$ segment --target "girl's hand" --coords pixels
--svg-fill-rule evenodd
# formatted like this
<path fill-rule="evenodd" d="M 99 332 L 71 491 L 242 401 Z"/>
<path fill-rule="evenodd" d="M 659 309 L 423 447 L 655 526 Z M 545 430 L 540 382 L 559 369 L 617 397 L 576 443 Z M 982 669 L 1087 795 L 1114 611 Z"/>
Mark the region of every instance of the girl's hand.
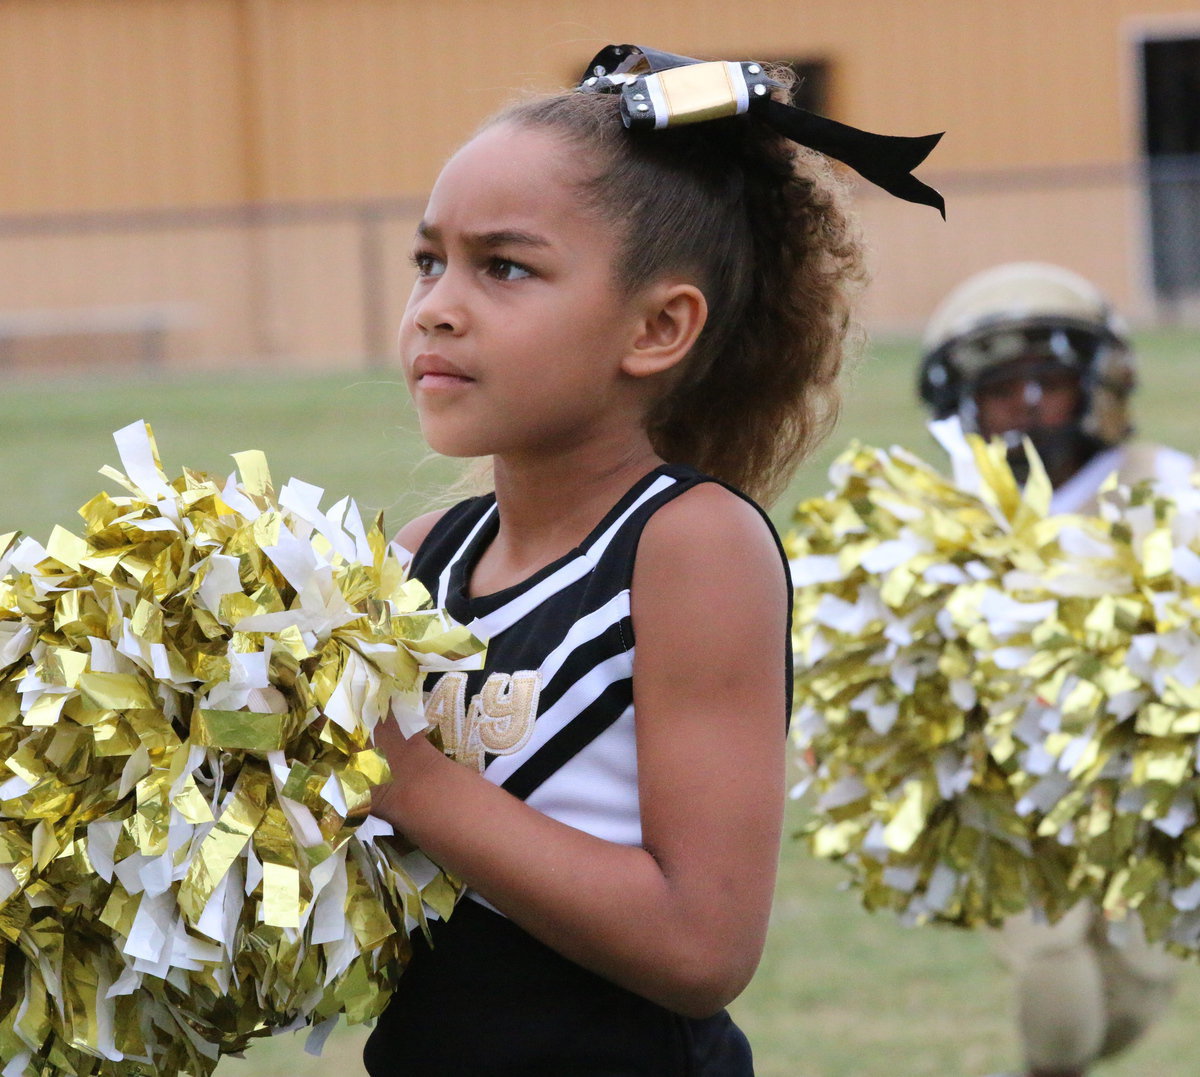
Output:
<path fill-rule="evenodd" d="M 427 730 L 406 738 L 394 718 L 390 715 L 375 728 L 374 742 L 377 749 L 385 755 L 391 772 L 391 780 L 372 791 L 372 814 L 388 821 L 399 831 L 405 831 L 405 789 L 409 786 L 420 781 L 422 774 L 432 762 L 445 757 L 428 741 Z"/>

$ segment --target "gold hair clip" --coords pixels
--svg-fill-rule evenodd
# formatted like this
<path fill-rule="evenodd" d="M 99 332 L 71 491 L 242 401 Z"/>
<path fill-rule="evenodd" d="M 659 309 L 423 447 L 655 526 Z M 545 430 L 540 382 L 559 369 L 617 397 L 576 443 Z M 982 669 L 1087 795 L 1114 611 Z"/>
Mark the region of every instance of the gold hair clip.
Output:
<path fill-rule="evenodd" d="M 640 76 L 627 84 L 622 94 L 622 114 L 628 114 L 628 126 L 651 126 L 658 129 L 672 125 L 699 122 L 742 114 L 749 110 L 752 95 L 765 96 L 774 81 L 767 78 L 760 64 L 713 61 L 682 66 Z"/>

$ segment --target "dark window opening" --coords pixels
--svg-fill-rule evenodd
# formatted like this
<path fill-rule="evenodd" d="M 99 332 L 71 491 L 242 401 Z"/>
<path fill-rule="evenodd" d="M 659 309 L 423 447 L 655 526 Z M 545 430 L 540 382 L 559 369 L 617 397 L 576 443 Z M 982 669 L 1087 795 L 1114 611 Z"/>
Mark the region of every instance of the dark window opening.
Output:
<path fill-rule="evenodd" d="M 1157 295 L 1170 306 L 1200 300 L 1200 37 L 1145 40 L 1141 46 L 1143 93 L 1142 134 L 1146 168 L 1150 237 L 1154 283 Z"/>
<path fill-rule="evenodd" d="M 1148 156 L 1200 154 L 1200 38 L 1148 41 L 1143 44 L 1143 64 L 1145 92 L 1144 148 Z"/>

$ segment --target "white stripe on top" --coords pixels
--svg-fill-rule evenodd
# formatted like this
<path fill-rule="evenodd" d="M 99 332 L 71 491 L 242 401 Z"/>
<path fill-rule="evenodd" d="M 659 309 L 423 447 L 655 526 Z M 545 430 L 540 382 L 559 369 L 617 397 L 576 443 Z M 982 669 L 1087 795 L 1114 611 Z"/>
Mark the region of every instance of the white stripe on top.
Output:
<path fill-rule="evenodd" d="M 489 637 L 497 635 L 514 624 L 552 596 L 583 577 L 594 567 L 627 518 L 645 502 L 676 483 L 678 479 L 665 475 L 658 477 L 597 539 L 592 545 L 535 585 L 524 591 L 508 603 L 475 620 L 474 624 Z M 451 563 L 456 562 L 463 552 L 461 549 Z"/>
<path fill-rule="evenodd" d="M 493 504 L 480 518 L 467 536 L 454 555 L 449 560 L 439 576 L 436 608 L 445 609 L 449 586 L 450 577 L 454 565 L 461 559 L 479 531 L 497 510 L 497 505 Z"/>
<path fill-rule="evenodd" d="M 545 659 L 539 668 L 540 682 L 543 687 L 547 686 L 573 652 L 585 643 L 599 636 L 606 630 L 630 613 L 630 592 L 626 589 L 613 596 L 607 603 L 575 622 L 568 631 L 561 642 Z"/>
<path fill-rule="evenodd" d="M 613 656 L 591 668 L 552 705 L 538 716 L 531 736 L 519 753 L 495 757 L 484 772 L 485 778 L 497 784 L 502 784 L 511 774 L 592 703 L 612 684 L 632 676 L 633 649 Z"/>
<path fill-rule="evenodd" d="M 631 704 L 613 724 L 530 794 L 526 802 L 551 817 L 605 840 L 634 847 L 642 843 L 634 710 Z"/>

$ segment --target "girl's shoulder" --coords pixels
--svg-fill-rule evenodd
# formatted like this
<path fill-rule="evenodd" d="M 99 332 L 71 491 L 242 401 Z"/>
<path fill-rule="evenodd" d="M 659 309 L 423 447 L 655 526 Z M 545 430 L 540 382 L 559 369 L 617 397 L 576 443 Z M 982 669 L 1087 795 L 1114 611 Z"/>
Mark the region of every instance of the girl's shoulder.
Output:
<path fill-rule="evenodd" d="M 708 577 L 716 585 L 732 573 L 741 579 L 758 577 L 764 582 L 786 579 L 786 558 L 776 531 L 764 511 L 748 497 L 716 481 L 701 481 L 660 506 L 646 522 L 638 547 L 637 574 Z"/>
<path fill-rule="evenodd" d="M 394 540 L 410 557 L 415 554 L 438 522 L 450 511 L 448 507 L 425 513 L 411 520 L 396 533 Z"/>
<path fill-rule="evenodd" d="M 760 689 L 776 692 L 781 715 L 773 702 L 767 709 L 772 724 L 779 720 L 785 729 L 790 708 L 790 626 L 792 594 L 786 554 L 771 522 L 759 506 L 732 489 L 711 481 L 682 492 L 647 522 L 633 567 L 630 608 L 637 649 L 635 675 L 642 683 L 643 698 L 683 698 L 698 685 L 714 699 L 722 698 L 732 684 L 749 699 Z"/>

